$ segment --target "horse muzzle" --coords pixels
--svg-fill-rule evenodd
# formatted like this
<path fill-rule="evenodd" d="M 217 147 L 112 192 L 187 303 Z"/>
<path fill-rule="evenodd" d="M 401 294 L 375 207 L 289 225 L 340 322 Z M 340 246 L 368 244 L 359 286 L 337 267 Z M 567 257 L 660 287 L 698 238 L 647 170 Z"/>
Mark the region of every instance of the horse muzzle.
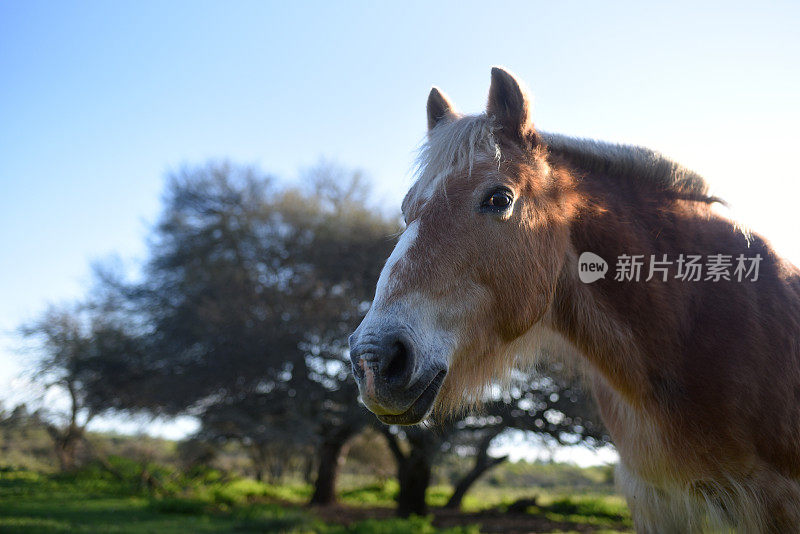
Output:
<path fill-rule="evenodd" d="M 408 334 L 401 329 L 383 329 L 379 332 L 371 331 L 357 332 L 350 337 L 350 356 L 353 370 L 363 402 L 385 424 L 412 425 L 420 422 L 428 416 L 447 373 L 446 366 L 433 364 L 433 359 L 421 353 Z"/>

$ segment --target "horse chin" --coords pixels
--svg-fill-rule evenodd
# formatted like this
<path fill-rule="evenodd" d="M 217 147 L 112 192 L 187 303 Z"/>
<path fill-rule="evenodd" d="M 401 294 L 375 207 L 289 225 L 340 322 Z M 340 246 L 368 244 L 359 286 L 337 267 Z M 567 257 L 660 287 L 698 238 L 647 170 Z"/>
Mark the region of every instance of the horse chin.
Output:
<path fill-rule="evenodd" d="M 447 372 L 443 370 L 437 374 L 426 388 L 405 412 L 398 414 L 389 414 L 377 415 L 378 419 L 385 424 L 408 425 L 414 425 L 423 421 L 430 413 L 437 395 L 444 381 Z"/>

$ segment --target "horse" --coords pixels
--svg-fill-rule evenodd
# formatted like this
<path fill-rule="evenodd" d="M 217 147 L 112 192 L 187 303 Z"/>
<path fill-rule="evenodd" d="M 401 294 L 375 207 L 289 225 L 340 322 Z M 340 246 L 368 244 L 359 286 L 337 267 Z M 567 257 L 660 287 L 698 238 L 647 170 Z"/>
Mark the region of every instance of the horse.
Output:
<path fill-rule="evenodd" d="M 349 340 L 351 364 L 362 402 L 385 424 L 411 425 L 478 405 L 491 385 L 503 384 L 509 374 L 545 351 L 579 367 L 620 457 L 615 477 L 630 509 L 638 533 L 682 533 L 724 529 L 746 532 L 800 532 L 800 269 L 780 258 L 763 237 L 743 229 L 721 214 L 704 178 L 653 150 L 549 133 L 534 129 L 530 94 L 510 71 L 493 67 L 486 111 L 475 115 L 460 114 L 443 92 L 434 86 L 427 101 L 428 133 L 420 149 L 416 179 L 401 205 L 406 227 L 380 274 L 371 308 Z"/>

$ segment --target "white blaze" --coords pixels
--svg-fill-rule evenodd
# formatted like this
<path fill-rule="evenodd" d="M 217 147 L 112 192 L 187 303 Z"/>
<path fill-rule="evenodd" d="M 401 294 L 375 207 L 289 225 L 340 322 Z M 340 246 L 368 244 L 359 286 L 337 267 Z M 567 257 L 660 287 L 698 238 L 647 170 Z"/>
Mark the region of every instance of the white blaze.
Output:
<path fill-rule="evenodd" d="M 385 263 L 378 280 L 373 305 L 380 304 L 390 293 L 393 288 L 390 278 L 393 267 L 403 259 L 418 237 L 419 221 L 414 221 L 404 231 L 392 253 Z"/>

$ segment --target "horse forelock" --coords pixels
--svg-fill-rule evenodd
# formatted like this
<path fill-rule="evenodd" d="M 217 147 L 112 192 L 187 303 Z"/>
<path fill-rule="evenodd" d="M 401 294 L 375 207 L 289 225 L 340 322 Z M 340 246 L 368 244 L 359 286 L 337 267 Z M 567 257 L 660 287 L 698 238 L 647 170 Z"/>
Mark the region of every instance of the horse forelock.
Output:
<path fill-rule="evenodd" d="M 476 162 L 487 157 L 499 164 L 501 157 L 500 145 L 493 134 L 497 128 L 489 117 L 484 114 L 457 117 L 455 120 L 441 122 L 434 128 L 428 132 L 427 138 L 420 146 L 416 160 L 415 171 L 416 181 L 409 191 L 404 202 L 404 209 L 410 205 L 420 205 L 425 203 L 439 187 L 444 187 L 449 176 L 465 170 L 470 174 Z"/>

